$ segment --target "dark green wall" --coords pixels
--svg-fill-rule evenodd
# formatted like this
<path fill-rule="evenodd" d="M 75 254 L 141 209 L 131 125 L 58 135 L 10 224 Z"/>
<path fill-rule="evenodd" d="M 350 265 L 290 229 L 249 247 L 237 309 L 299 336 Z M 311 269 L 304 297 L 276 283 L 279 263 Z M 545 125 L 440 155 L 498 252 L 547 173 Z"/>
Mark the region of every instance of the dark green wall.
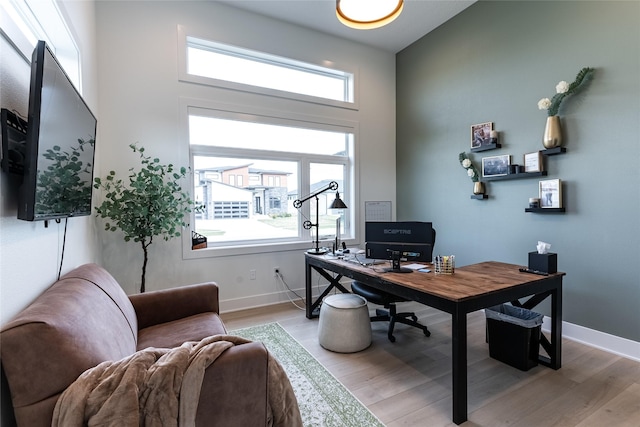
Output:
<path fill-rule="evenodd" d="M 568 273 L 564 282 L 564 321 L 640 342 L 640 2 L 481 2 L 477 3 L 397 55 L 397 215 L 399 220 L 431 220 L 439 233 L 435 253 L 456 254 L 459 266 L 491 259 L 526 265 L 528 251 L 534 251 L 538 240 L 549 242 L 558 254 L 559 269 Z M 546 113 L 537 109 L 538 99 L 552 96 L 559 80 L 572 81 L 583 66 L 596 67 L 594 78 L 582 93 L 566 99 L 561 110 L 567 154 L 546 158 L 548 178 L 562 178 L 566 214 L 525 214 L 528 198 L 538 196 L 538 178 L 487 183 L 488 200 L 471 200 L 472 183 L 458 161 L 458 154 L 470 148 L 470 125 L 492 120 L 500 133 L 502 149 L 470 155 L 478 167 L 483 156 L 510 154 L 514 163 L 522 163 L 523 154 L 543 149 L 541 141 Z"/>

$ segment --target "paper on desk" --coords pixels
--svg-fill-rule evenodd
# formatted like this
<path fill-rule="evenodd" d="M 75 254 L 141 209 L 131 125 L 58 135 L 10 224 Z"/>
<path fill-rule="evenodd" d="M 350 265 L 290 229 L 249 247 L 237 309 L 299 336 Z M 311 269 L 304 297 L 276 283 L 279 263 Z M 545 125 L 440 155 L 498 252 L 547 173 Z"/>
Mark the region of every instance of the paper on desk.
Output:
<path fill-rule="evenodd" d="M 422 269 L 427 267 L 428 266 L 424 264 L 420 264 L 415 263 L 411 264 L 408 264 L 402 265 L 402 267 L 407 268 L 414 270 L 417 270 Z"/>

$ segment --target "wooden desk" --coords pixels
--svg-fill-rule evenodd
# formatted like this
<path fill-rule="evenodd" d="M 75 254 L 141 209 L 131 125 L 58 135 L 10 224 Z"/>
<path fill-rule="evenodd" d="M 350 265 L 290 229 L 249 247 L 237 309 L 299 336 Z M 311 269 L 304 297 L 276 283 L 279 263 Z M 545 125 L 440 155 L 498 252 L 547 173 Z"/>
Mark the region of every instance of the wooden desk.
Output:
<path fill-rule="evenodd" d="M 467 313 L 507 302 L 530 310 L 550 296 L 552 316 L 550 340 L 543 334 L 540 339 L 541 345 L 550 357 L 539 355 L 539 363 L 558 370 L 561 366 L 562 308 L 562 278 L 566 273 L 557 273 L 544 276 L 519 272 L 521 266 L 491 261 L 457 268 L 454 275 L 436 275 L 432 273 L 413 272 L 408 274 L 379 272 L 356 263 L 320 256 L 305 254 L 306 316 L 310 319 L 317 316 L 317 309 L 323 298 L 334 288 L 348 292 L 339 282 L 342 277 L 347 277 L 396 295 L 439 309 L 452 315 L 452 378 L 453 422 L 459 425 L 467 420 Z M 313 269 L 329 281 L 329 285 L 316 300 L 312 302 L 312 273 Z M 525 302 L 520 304 L 519 299 L 531 296 Z M 334 278 L 329 272 L 338 274 Z"/>

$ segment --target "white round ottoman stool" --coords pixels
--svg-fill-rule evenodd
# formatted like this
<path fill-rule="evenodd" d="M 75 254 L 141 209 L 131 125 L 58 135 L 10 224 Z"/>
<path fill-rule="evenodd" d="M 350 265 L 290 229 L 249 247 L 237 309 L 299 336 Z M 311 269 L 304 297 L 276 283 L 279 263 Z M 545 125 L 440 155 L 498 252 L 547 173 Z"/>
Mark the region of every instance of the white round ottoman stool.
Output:
<path fill-rule="evenodd" d="M 331 351 L 342 353 L 349 353 L 361 351 L 370 346 L 372 335 L 368 308 L 366 299 L 358 295 L 345 293 L 332 295 L 324 299 L 320 310 L 318 332 L 319 343 L 324 348 Z"/>

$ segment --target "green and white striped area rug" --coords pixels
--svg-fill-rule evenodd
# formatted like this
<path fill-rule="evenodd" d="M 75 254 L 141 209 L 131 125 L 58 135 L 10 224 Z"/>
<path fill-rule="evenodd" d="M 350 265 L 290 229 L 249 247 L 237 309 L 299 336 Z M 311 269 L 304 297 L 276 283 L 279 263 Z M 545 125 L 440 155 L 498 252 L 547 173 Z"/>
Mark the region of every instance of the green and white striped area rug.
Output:
<path fill-rule="evenodd" d="M 301 345 L 286 331 L 277 322 L 231 331 L 230 334 L 240 336 L 249 340 L 263 342 L 266 347 L 281 364 L 288 376 L 294 390 L 301 413 L 304 426 L 309 427 L 385 427 L 382 423 L 331 374 Z"/>

